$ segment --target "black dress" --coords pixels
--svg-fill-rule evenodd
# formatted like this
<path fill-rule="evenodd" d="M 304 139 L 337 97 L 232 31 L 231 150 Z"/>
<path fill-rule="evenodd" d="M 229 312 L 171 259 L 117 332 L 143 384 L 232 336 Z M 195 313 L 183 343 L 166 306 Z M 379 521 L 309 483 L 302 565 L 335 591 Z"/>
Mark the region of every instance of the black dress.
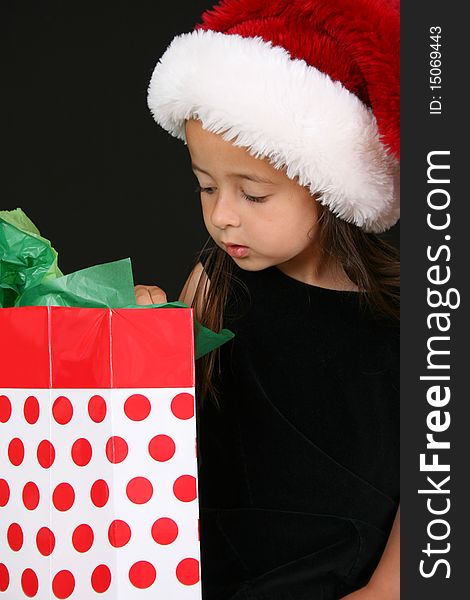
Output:
<path fill-rule="evenodd" d="M 224 375 L 220 381 L 219 409 L 208 399 L 198 413 L 200 532 L 203 600 L 336 600 L 367 583 L 383 552 L 399 502 L 399 327 L 378 322 L 360 307 L 358 293 L 324 289 L 294 280 L 275 267 L 256 272 L 243 271 L 234 264 L 234 277 L 224 324 L 235 333 L 235 338 L 220 348 Z"/>

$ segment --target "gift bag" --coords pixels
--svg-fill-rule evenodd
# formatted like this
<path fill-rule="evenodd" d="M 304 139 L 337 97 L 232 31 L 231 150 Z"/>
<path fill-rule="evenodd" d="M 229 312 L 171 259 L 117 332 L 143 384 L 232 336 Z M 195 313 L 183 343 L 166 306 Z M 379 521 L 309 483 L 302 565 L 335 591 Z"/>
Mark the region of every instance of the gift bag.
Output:
<path fill-rule="evenodd" d="M 0 596 L 12 600 L 24 598 L 51 599 L 58 598 L 132 600 L 198 600 L 200 592 L 196 449 L 193 310 L 189 308 L 116 309 L 49 306 L 30 306 L 0 309 Z"/>
<path fill-rule="evenodd" d="M 60 598 L 126 600 L 199 600 L 200 582 L 197 490 L 194 361 L 234 337 L 228 329 L 215 333 L 200 324 L 189 307 L 178 301 L 152 307 L 136 307 L 130 259 L 93 266 L 64 276 L 58 267 L 57 253 L 21 209 L 0 212 L 0 598 L 13 600 L 25 598 L 50 599 Z"/>

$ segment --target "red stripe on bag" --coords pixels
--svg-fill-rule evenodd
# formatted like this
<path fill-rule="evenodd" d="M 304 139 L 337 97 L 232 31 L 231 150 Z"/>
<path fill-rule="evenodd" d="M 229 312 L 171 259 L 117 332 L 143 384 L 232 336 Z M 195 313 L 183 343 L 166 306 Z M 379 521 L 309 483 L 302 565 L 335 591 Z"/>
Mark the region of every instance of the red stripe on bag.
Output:
<path fill-rule="evenodd" d="M 0 387 L 5 388 L 53 388 L 57 389 L 92 388 L 130 388 L 193 387 L 195 382 L 194 363 L 193 335 L 193 310 L 188 308 L 142 309 L 108 309 L 53 307 L 24 307 L 0 310 Z"/>
<path fill-rule="evenodd" d="M 0 309 L 0 387 L 5 388 L 50 388 L 50 373 L 48 335 L 48 312 L 46 307 L 24 307 L 22 308 L 8 308 Z"/>

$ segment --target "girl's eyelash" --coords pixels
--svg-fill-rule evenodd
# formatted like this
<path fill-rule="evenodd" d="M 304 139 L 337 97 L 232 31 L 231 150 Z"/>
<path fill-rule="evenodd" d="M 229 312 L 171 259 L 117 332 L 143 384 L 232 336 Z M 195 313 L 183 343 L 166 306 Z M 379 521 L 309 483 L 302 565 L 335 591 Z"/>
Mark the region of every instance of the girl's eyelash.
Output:
<path fill-rule="evenodd" d="M 265 196 L 259 197 L 252 196 L 248 195 L 243 192 L 242 193 L 243 197 L 249 201 L 257 203 L 263 202 L 264 201 L 266 197 Z M 198 185 L 195 190 L 196 193 L 206 193 L 210 194 L 213 192 L 214 188 L 210 187 L 202 187 Z"/>
<path fill-rule="evenodd" d="M 266 197 L 260 197 L 250 196 L 242 192 L 243 196 L 248 200 L 252 202 L 256 202 L 259 203 L 264 201 Z"/>
<path fill-rule="evenodd" d="M 197 185 L 195 189 L 195 192 L 198 193 L 212 193 L 213 188 L 209 187 L 202 187 L 198 185 Z"/>

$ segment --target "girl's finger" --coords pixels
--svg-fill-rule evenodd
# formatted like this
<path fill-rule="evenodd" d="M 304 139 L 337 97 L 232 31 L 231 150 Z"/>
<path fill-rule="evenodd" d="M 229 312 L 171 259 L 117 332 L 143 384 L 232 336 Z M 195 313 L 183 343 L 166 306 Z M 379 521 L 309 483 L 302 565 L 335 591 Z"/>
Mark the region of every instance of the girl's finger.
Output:
<path fill-rule="evenodd" d="M 143 305 L 158 304 L 167 302 L 166 293 L 162 289 L 157 286 L 153 286 L 137 285 L 134 290 L 137 305 Z"/>

